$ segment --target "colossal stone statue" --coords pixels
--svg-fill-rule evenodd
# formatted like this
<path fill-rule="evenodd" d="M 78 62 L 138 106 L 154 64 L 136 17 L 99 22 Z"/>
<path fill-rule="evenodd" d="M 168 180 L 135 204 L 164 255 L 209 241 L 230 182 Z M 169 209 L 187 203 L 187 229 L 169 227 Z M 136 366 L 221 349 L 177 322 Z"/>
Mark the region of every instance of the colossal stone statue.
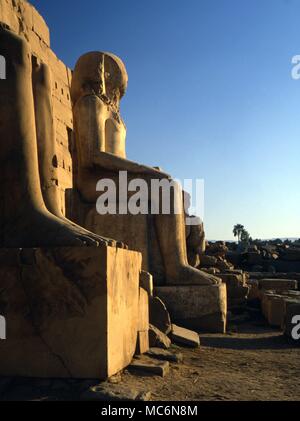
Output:
<path fill-rule="evenodd" d="M 74 125 L 77 161 L 75 185 L 79 192 L 82 200 L 86 203 L 95 204 L 100 193 L 96 191 L 96 185 L 99 180 L 105 178 L 111 179 L 118 185 L 119 171 L 127 171 L 129 181 L 137 178 L 145 180 L 150 191 L 152 179 L 170 179 L 169 175 L 154 168 L 139 164 L 126 159 L 125 144 L 126 128 L 120 114 L 120 100 L 126 91 L 128 79 L 125 67 L 121 60 L 113 54 L 100 52 L 91 52 L 82 56 L 77 63 L 74 71 L 71 89 L 71 96 L 73 104 Z M 184 212 L 181 200 L 181 207 L 182 211 L 177 214 L 173 208 L 169 214 L 160 213 L 154 216 L 155 229 L 162 258 L 165 272 L 165 282 L 170 285 L 204 285 L 219 284 L 219 279 L 196 269 L 188 264 L 186 248 Z M 174 195 L 178 195 L 178 185 L 174 190 L 171 189 L 171 203 L 174 203 Z"/>
<path fill-rule="evenodd" d="M 114 241 L 104 239 L 95 234 L 89 232 L 63 217 L 59 208 L 57 194 L 55 188 L 55 147 L 50 88 L 50 75 L 47 67 L 33 59 L 29 45 L 25 40 L 14 33 L 5 24 L 0 25 L 0 55 L 6 58 L 6 78 L 0 81 L 0 137 L 2 141 L 0 149 L 1 171 L 0 204 L 0 247 L 24 247 L 97 245 L 102 242 L 111 245 L 115 245 Z"/>
<path fill-rule="evenodd" d="M 6 77 L 0 80 L 0 173 L 1 177 L 0 194 L 0 313 L 9 321 L 7 338 L 0 347 L 0 376 L 11 376 L 85 378 L 105 379 L 125 368 L 132 360 L 136 347 L 139 327 L 140 309 L 144 310 L 145 300 L 141 305 L 139 282 L 141 267 L 141 253 L 124 250 L 123 245 L 90 232 L 63 217 L 57 190 L 57 165 L 49 68 L 32 55 L 32 51 L 26 39 L 13 32 L 4 24 L 0 23 L 0 56 L 5 57 Z M 33 16 L 31 5 L 26 16 Z M 143 319 L 146 331 L 148 321 Z M 8 9 L 10 2 L 3 2 Z"/>

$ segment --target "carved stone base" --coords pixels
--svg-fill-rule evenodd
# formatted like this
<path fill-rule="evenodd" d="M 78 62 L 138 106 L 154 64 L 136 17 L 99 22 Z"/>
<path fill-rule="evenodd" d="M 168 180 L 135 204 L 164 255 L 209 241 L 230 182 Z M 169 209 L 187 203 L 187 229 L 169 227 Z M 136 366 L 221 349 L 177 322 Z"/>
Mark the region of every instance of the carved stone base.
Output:
<path fill-rule="evenodd" d="M 67 193 L 66 197 L 67 217 L 79 225 L 84 227 L 92 232 L 97 233 L 102 236 L 121 241 L 128 245 L 130 250 L 136 250 L 142 253 L 142 267 L 144 271 L 150 272 L 153 276 L 156 285 L 163 285 L 165 282 L 165 272 L 162 258 L 159 247 L 155 230 L 153 216 L 151 215 L 133 215 L 129 214 L 123 215 L 119 214 L 113 215 L 108 214 L 104 215 L 99 215 L 96 210 L 94 205 L 83 202 L 78 192 L 74 189 L 70 189 Z"/>
<path fill-rule="evenodd" d="M 5 317 L 7 327 L 6 340 L 0 340 L 0 375 L 9 376 L 95 378 L 104 379 L 114 374 L 125 367 L 131 362 L 136 346 L 138 325 L 139 277 L 141 266 L 141 253 L 103 246 L 96 247 L 72 247 L 37 249 L 0 249 L 0 314 Z"/>
<path fill-rule="evenodd" d="M 163 300 L 167 307 L 171 317 L 172 322 L 181 325 L 185 327 L 194 329 L 220 333 L 225 333 L 226 329 L 227 302 L 226 285 L 222 284 L 219 286 L 215 285 L 209 286 L 176 286 L 156 287 L 155 292 L 159 298 Z"/>

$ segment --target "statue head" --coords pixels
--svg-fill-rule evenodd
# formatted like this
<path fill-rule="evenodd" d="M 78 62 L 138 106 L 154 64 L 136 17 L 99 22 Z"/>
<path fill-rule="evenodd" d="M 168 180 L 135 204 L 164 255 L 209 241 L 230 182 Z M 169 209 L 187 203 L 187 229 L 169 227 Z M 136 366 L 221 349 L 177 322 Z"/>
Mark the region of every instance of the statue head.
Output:
<path fill-rule="evenodd" d="M 73 106 L 81 96 L 91 94 L 100 95 L 104 95 L 115 104 L 118 104 L 120 100 L 126 91 L 128 80 L 127 72 L 124 64 L 120 58 L 110 53 L 102 52 L 89 52 L 80 57 L 75 66 L 71 88 L 71 95 Z"/>

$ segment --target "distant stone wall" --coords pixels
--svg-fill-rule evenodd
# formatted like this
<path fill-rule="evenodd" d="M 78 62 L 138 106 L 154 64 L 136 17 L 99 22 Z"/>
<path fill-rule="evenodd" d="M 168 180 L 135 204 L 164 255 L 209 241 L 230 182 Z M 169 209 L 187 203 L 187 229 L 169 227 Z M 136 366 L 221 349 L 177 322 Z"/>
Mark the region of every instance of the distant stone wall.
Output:
<path fill-rule="evenodd" d="M 0 22 L 6 23 L 14 31 L 27 39 L 31 46 L 33 54 L 49 65 L 52 73 L 52 81 L 53 85 L 52 90 L 55 121 L 58 163 L 58 180 L 61 197 L 63 212 L 65 211 L 65 189 L 72 187 L 72 162 L 69 150 L 69 141 L 73 126 L 73 120 L 71 103 L 70 98 L 70 87 L 72 75 L 72 71 L 60 60 L 59 60 L 50 47 L 50 36 L 49 29 L 42 17 L 32 5 L 25 0 L 0 0 Z"/>

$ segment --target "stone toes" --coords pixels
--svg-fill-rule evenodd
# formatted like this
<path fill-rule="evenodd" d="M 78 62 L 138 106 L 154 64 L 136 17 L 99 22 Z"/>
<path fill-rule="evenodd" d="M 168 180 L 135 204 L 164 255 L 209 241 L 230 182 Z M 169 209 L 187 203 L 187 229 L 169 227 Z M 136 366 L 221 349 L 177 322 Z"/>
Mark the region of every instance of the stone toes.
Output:
<path fill-rule="evenodd" d="M 128 246 L 122 242 L 121 241 L 117 241 L 117 247 L 120 248 L 124 249 L 128 249 Z"/>

